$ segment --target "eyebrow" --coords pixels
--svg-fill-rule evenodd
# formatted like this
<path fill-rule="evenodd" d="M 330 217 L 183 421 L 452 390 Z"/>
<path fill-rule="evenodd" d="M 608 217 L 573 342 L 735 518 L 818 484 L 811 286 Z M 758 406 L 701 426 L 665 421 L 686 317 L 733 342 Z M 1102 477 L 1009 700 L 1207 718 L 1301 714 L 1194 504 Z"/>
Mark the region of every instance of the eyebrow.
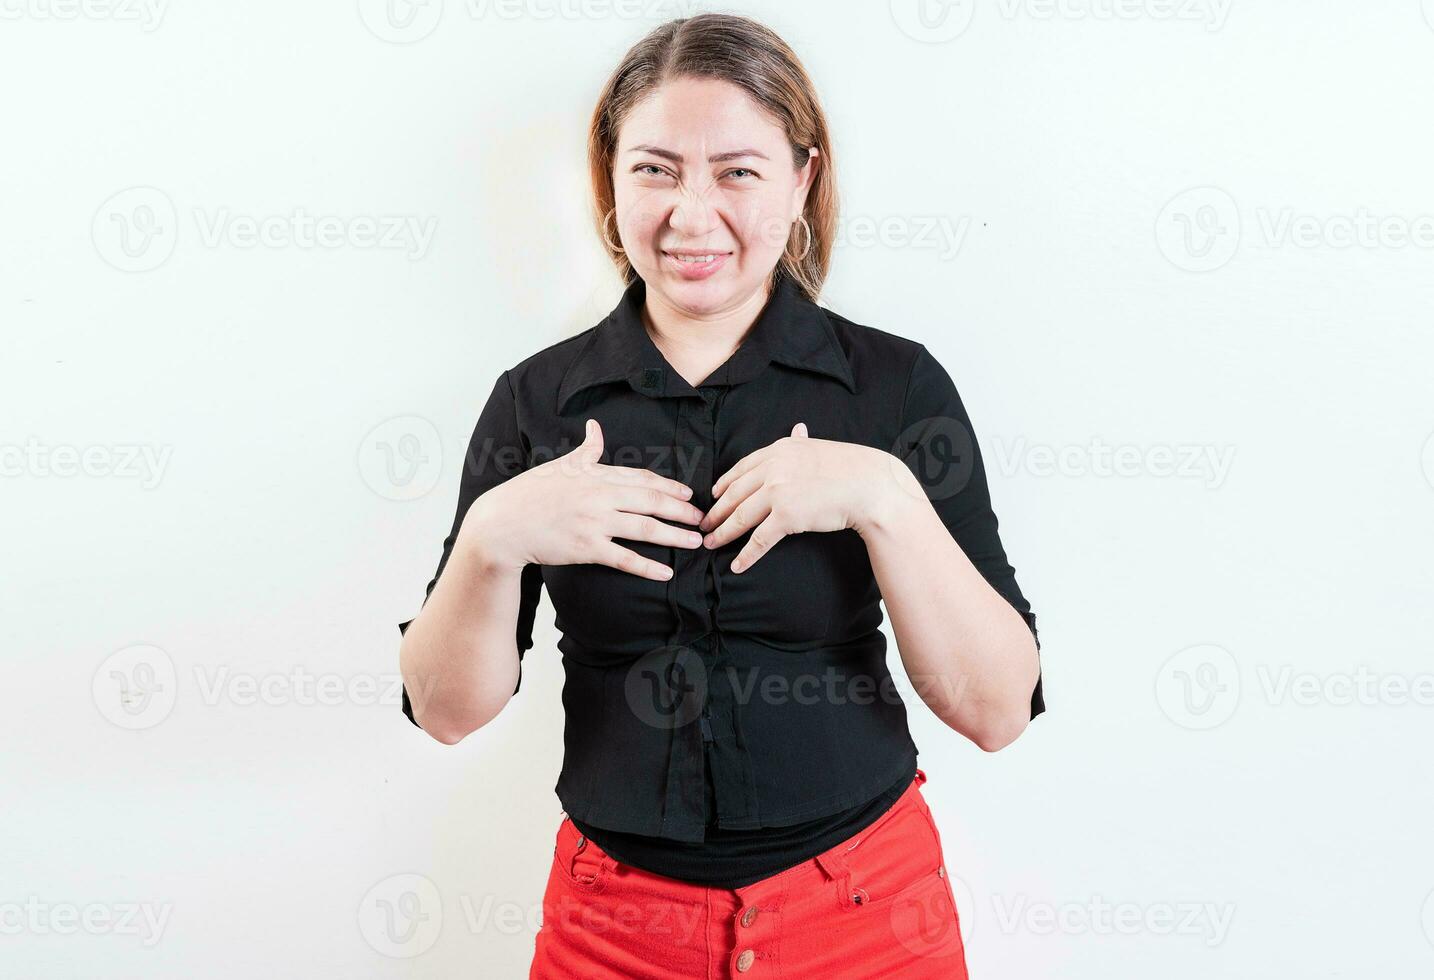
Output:
<path fill-rule="evenodd" d="M 707 162 L 712 163 L 724 162 L 747 157 L 754 157 L 766 160 L 770 158 L 756 149 L 746 148 L 738 150 L 728 151 L 710 156 Z M 681 165 L 684 161 L 682 155 L 666 149 L 648 144 L 642 144 L 625 151 L 629 154 L 636 153 L 647 153 L 660 157 Z"/>

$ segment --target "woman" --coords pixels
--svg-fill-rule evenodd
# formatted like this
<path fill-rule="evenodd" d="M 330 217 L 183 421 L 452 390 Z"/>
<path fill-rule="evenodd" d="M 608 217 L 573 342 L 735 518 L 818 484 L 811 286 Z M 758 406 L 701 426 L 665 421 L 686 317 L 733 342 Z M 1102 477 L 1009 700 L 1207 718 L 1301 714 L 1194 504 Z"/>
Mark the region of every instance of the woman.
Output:
<path fill-rule="evenodd" d="M 634 46 L 607 82 L 593 117 L 588 151 L 601 235 L 628 289 L 601 324 L 533 355 L 500 376 L 473 433 L 455 521 L 420 615 L 401 626 L 406 715 L 434 737 L 450 745 L 490 721 L 518 689 L 541 586 L 552 595 L 564 664 L 565 756 L 556 791 L 564 807 L 530 977 L 965 977 L 956 908 L 904 710 L 886 666 L 879 601 L 885 599 L 904 665 L 920 698 L 946 723 L 991 752 L 1011 742 L 1043 708 L 1035 621 L 1003 551 L 970 421 L 948 374 L 921 344 L 849 321 L 813 302 L 827 273 L 837 217 L 830 137 L 814 90 L 793 52 L 766 27 L 742 17 L 706 15 L 665 23 Z"/>

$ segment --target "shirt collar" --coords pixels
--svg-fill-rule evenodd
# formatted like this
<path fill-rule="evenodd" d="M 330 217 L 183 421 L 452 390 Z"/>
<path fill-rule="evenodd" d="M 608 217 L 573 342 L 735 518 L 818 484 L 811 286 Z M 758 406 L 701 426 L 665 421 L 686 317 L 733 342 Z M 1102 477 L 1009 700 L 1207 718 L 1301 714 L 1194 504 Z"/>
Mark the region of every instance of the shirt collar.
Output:
<path fill-rule="evenodd" d="M 779 274 L 773 292 L 738 350 L 703 383 L 735 385 L 752 379 L 773 360 L 788 367 L 824 374 L 839 381 L 855 394 L 856 388 L 851 368 L 823 308 L 805 298 L 788 275 Z M 656 397 L 699 394 L 667 362 L 646 331 L 641 315 L 647 287 L 639 276 L 626 289 L 616 307 L 600 322 L 564 375 L 557 394 L 560 413 L 575 394 L 589 387 L 625 379 L 637 392 Z"/>

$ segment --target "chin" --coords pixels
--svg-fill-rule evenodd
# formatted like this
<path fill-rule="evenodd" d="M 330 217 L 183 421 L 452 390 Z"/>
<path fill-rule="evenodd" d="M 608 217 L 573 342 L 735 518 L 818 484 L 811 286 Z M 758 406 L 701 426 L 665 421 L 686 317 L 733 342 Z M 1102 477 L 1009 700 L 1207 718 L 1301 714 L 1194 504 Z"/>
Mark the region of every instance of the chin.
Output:
<path fill-rule="evenodd" d="M 669 302 L 682 308 L 690 314 L 699 315 L 713 313 L 724 308 L 730 299 L 730 287 L 719 284 L 663 281 L 660 288 L 669 298 Z"/>

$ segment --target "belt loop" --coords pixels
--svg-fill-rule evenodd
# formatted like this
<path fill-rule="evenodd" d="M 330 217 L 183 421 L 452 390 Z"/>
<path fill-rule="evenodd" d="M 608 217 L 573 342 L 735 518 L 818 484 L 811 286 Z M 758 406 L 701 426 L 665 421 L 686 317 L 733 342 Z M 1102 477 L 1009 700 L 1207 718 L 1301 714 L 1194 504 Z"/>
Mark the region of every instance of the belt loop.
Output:
<path fill-rule="evenodd" d="M 846 855 L 842 848 L 846 846 L 844 841 L 843 844 L 816 856 L 816 861 L 826 873 L 826 877 L 834 881 L 848 873 L 846 865 Z"/>
<path fill-rule="evenodd" d="M 845 841 L 836 847 L 816 856 L 815 860 L 829 880 L 837 883 L 839 908 L 845 909 L 852 908 L 851 874 L 847 861 L 845 852 L 849 845 Z"/>
<path fill-rule="evenodd" d="M 834 848 L 816 856 L 815 860 L 829 879 L 834 880 L 850 874 L 845 854 L 846 842 L 841 843 Z"/>
<path fill-rule="evenodd" d="M 926 774 L 922 769 L 918 767 L 915 772 L 915 780 L 918 785 L 924 784 L 928 778 Z"/>

